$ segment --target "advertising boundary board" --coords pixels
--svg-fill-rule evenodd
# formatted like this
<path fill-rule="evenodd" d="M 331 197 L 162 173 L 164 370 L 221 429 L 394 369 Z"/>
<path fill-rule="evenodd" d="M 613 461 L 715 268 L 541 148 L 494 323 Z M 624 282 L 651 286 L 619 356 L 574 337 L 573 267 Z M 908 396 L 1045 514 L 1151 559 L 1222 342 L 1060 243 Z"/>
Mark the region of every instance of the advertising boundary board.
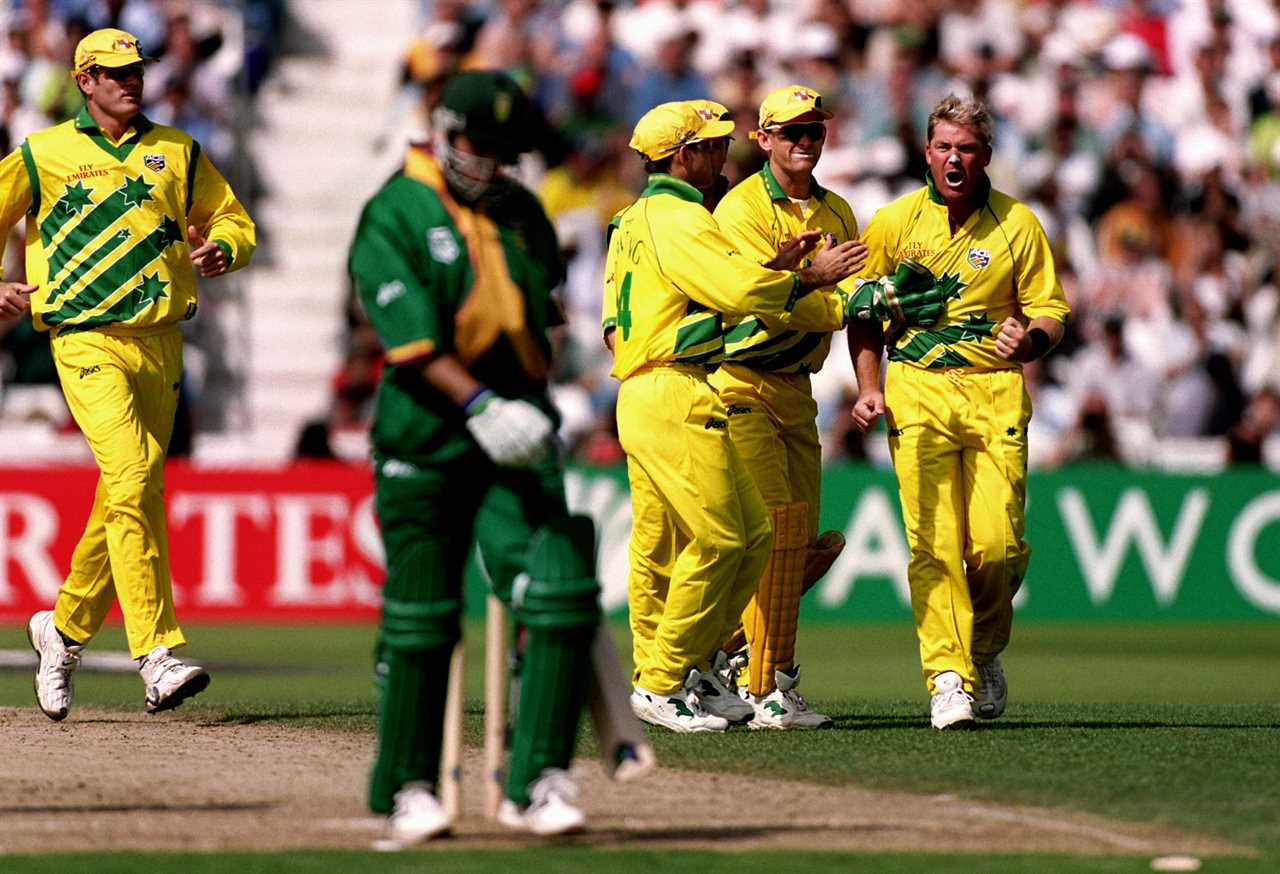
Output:
<path fill-rule="evenodd" d="M 1090 464 L 1030 475 L 1026 533 L 1033 550 L 1030 570 L 1016 602 L 1019 615 L 1028 619 L 1235 619 L 1280 617 L 1280 479 L 1258 467 L 1208 476 L 1184 476 Z M 199 468 L 173 461 L 166 470 L 171 562 L 179 614 L 182 621 L 372 621 L 377 614 L 383 562 L 367 467 L 337 463 L 303 463 L 277 469 Z M 837 465 L 824 469 L 822 527 L 843 531 L 849 545 L 828 574 L 804 600 L 805 618 L 840 622 L 908 618 L 906 552 L 892 471 L 857 465 Z M 92 467 L 0 468 L 0 622 L 18 622 L 51 604 L 85 520 L 97 480 Z M 599 542 L 598 568 L 606 610 L 616 614 L 625 608 L 627 545 L 631 522 L 625 470 L 576 467 L 568 473 L 566 487 L 571 507 L 596 519 Z M 468 571 L 468 611 L 483 611 L 478 572 Z"/>

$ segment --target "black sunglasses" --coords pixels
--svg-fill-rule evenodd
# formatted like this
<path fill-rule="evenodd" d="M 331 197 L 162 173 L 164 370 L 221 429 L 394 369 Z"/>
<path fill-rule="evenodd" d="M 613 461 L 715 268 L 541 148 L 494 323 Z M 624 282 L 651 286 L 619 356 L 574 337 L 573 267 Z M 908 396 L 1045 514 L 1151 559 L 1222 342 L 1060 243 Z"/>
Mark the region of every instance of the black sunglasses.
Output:
<path fill-rule="evenodd" d="M 821 122 L 811 122 L 780 125 L 764 128 L 769 132 L 776 132 L 784 139 L 790 142 L 797 142 L 802 138 L 807 135 L 811 141 L 818 141 L 823 139 L 826 133 L 825 124 Z"/>
<path fill-rule="evenodd" d="M 104 76 L 116 82 L 126 81 L 135 75 L 140 78 L 144 78 L 144 65 L 136 63 L 120 67 L 105 67 L 96 65 L 89 70 L 96 75 Z"/>

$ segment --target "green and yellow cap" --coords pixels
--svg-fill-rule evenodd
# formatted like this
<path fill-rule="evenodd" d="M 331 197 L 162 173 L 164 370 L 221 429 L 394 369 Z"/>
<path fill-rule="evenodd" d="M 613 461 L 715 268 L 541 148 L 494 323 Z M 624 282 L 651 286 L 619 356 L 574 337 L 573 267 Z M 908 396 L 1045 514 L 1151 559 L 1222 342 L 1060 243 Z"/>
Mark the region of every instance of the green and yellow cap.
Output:
<path fill-rule="evenodd" d="M 817 113 L 824 119 L 829 119 L 834 115 L 823 107 L 821 94 L 814 89 L 801 85 L 789 85 L 774 90 L 768 94 L 759 107 L 759 128 L 764 129 L 772 126 L 786 123 L 808 113 Z"/>
<path fill-rule="evenodd" d="M 732 135 L 734 125 L 733 121 L 704 116 L 694 104 L 705 101 L 677 101 L 660 104 L 649 110 L 637 123 L 629 146 L 650 161 L 657 161 L 670 155 L 683 146 L 700 141 Z"/>
<path fill-rule="evenodd" d="M 92 32 L 83 38 L 78 44 L 75 51 L 72 75 L 87 71 L 94 66 L 116 68 L 141 63 L 146 60 L 141 53 L 137 38 L 125 31 L 113 28 L 104 28 Z"/>

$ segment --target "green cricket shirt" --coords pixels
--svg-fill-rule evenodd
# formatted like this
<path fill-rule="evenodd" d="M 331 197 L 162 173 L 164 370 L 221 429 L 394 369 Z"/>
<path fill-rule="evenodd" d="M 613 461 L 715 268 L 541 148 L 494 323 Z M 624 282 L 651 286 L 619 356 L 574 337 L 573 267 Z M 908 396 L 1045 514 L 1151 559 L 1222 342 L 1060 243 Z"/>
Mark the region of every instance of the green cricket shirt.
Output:
<path fill-rule="evenodd" d="M 459 358 L 470 373 L 500 396 L 530 400 L 558 420 L 546 393 L 546 364 L 552 352 L 546 330 L 564 320 L 554 292 L 562 280 L 563 270 L 554 230 L 533 193 L 512 181 L 504 181 L 500 190 L 486 198 L 482 216 L 452 201 L 437 164 L 427 151 L 414 147 L 401 170 L 368 202 L 361 216 L 349 257 L 349 267 L 360 301 L 384 347 L 387 364 L 380 383 L 371 438 L 376 455 L 417 464 L 440 464 L 474 449 L 461 409 L 425 381 L 420 368 L 435 355 L 452 354 Z M 507 296 L 489 294 L 495 286 L 505 287 Z M 460 224 L 472 229 L 471 245 Z"/>

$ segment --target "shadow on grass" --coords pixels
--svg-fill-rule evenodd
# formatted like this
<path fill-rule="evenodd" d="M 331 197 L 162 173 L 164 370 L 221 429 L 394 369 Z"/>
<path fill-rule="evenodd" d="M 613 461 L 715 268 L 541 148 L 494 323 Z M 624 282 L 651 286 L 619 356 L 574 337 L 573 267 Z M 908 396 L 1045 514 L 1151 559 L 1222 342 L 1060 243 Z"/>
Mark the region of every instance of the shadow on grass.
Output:
<path fill-rule="evenodd" d="M 250 725 L 265 722 L 277 722 L 284 723 L 349 717 L 362 718 L 372 718 L 375 714 L 371 707 L 363 705 L 338 705 L 336 706 L 293 712 L 282 711 L 249 713 L 241 712 L 209 715 L 199 721 L 200 726 L 221 726 Z"/>

